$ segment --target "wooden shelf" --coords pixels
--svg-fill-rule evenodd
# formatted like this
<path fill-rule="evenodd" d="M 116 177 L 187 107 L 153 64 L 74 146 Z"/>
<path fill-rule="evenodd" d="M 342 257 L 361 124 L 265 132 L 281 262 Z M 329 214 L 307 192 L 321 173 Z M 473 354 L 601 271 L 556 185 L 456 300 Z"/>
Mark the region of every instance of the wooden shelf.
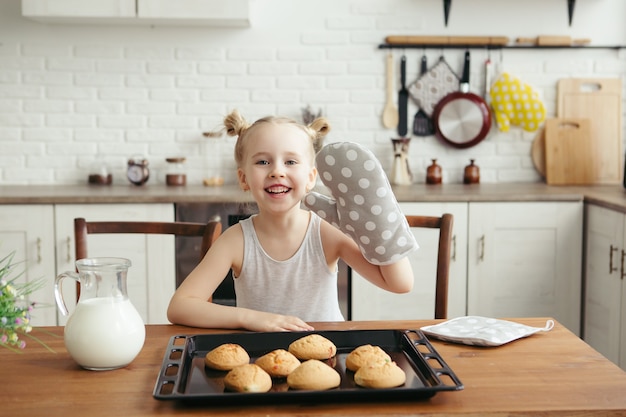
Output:
<path fill-rule="evenodd" d="M 626 45 L 574 45 L 570 46 L 566 45 L 487 45 L 465 44 L 381 44 L 377 47 L 380 49 L 486 49 L 490 50 L 509 49 L 515 50 L 516 49 L 609 49 L 618 50 L 626 48 Z"/>

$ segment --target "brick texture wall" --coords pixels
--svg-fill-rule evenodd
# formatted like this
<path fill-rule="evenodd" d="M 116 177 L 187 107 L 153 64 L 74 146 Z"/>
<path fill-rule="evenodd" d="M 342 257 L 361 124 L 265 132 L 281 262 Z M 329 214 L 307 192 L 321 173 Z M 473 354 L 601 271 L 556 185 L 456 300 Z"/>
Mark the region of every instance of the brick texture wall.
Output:
<path fill-rule="evenodd" d="M 533 1 L 470 0 L 453 2 L 449 24 L 445 28 L 440 0 L 251 0 L 252 26 L 244 29 L 148 27 L 93 25 L 49 25 L 21 18 L 19 0 L 0 2 L 0 184 L 83 184 L 98 153 L 112 169 L 115 183 L 126 184 L 125 168 L 128 157 L 139 153 L 149 159 L 154 183 L 164 183 L 167 156 L 187 156 L 188 183 L 200 183 L 213 166 L 220 165 L 227 182 L 235 182 L 232 154 L 233 139 L 206 140 L 201 133 L 216 128 L 227 111 L 237 107 L 250 120 L 277 113 L 301 119 L 301 109 L 309 105 L 330 119 L 333 129 L 327 141 L 357 141 L 375 150 L 386 169 L 391 170 L 393 130 L 383 128 L 381 118 L 385 97 L 385 51 L 377 47 L 390 34 L 531 36 L 542 34 L 568 34 L 574 37 L 591 37 L 594 44 L 610 45 L 626 44 L 626 31 L 623 21 L 626 11 L 623 0 L 578 1 L 573 25 L 568 27 L 566 1 Z M 626 73 L 626 50 L 597 49 L 581 50 L 519 50 L 489 51 L 472 49 L 471 90 L 480 94 L 484 89 L 483 64 L 487 58 L 538 89 L 551 118 L 556 113 L 556 82 L 563 77 L 625 77 Z M 415 182 L 423 182 L 431 158 L 437 158 L 444 170 L 444 183 L 461 183 L 463 168 L 473 157 L 481 170 L 481 182 L 542 182 L 529 155 L 535 135 L 516 128 L 505 134 L 493 128 L 488 138 L 476 147 L 458 151 L 431 137 L 412 137 L 409 158 Z M 408 58 L 408 83 L 417 79 L 419 58 L 425 53 L 431 65 L 442 55 L 460 75 L 463 50 L 393 50 L 396 66 L 403 52 Z M 410 123 L 417 108 L 411 100 L 409 111 Z"/>

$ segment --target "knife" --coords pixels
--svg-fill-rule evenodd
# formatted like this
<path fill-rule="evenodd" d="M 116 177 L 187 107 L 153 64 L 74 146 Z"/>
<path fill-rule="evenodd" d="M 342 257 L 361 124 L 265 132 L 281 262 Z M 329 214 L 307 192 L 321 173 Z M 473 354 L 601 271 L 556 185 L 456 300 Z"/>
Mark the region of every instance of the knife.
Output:
<path fill-rule="evenodd" d="M 401 58 L 400 75 L 401 73 L 401 88 L 398 94 L 398 98 L 399 118 L 397 132 L 400 137 L 406 137 L 408 130 L 408 101 L 409 93 L 406 87 L 406 57 L 403 55 Z"/>

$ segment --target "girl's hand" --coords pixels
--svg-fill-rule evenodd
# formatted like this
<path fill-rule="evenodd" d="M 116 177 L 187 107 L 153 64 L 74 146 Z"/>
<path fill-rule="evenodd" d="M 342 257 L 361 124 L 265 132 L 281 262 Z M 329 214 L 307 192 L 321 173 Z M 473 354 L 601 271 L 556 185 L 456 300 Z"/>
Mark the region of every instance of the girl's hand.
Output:
<path fill-rule="evenodd" d="M 254 331 L 268 332 L 285 331 L 312 331 L 314 328 L 299 318 L 294 316 L 289 316 L 255 311 L 252 315 L 251 320 L 248 320 L 245 327 L 249 330 Z"/>

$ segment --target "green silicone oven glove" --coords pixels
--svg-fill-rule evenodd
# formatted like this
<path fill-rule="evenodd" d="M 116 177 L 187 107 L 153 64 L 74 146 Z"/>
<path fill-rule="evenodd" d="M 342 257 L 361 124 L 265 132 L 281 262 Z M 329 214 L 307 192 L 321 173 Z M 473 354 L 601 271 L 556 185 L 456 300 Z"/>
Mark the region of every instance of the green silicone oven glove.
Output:
<path fill-rule="evenodd" d="M 379 162 L 372 152 L 353 142 L 342 142 L 327 145 L 317 154 L 316 161 L 321 180 L 330 190 L 333 198 L 314 192 L 309 193 L 304 200 L 304 205 L 347 234 L 356 242 L 365 258 L 373 264 L 384 265 L 393 263 L 417 249 L 418 245 L 400 208 L 386 176 Z"/>

